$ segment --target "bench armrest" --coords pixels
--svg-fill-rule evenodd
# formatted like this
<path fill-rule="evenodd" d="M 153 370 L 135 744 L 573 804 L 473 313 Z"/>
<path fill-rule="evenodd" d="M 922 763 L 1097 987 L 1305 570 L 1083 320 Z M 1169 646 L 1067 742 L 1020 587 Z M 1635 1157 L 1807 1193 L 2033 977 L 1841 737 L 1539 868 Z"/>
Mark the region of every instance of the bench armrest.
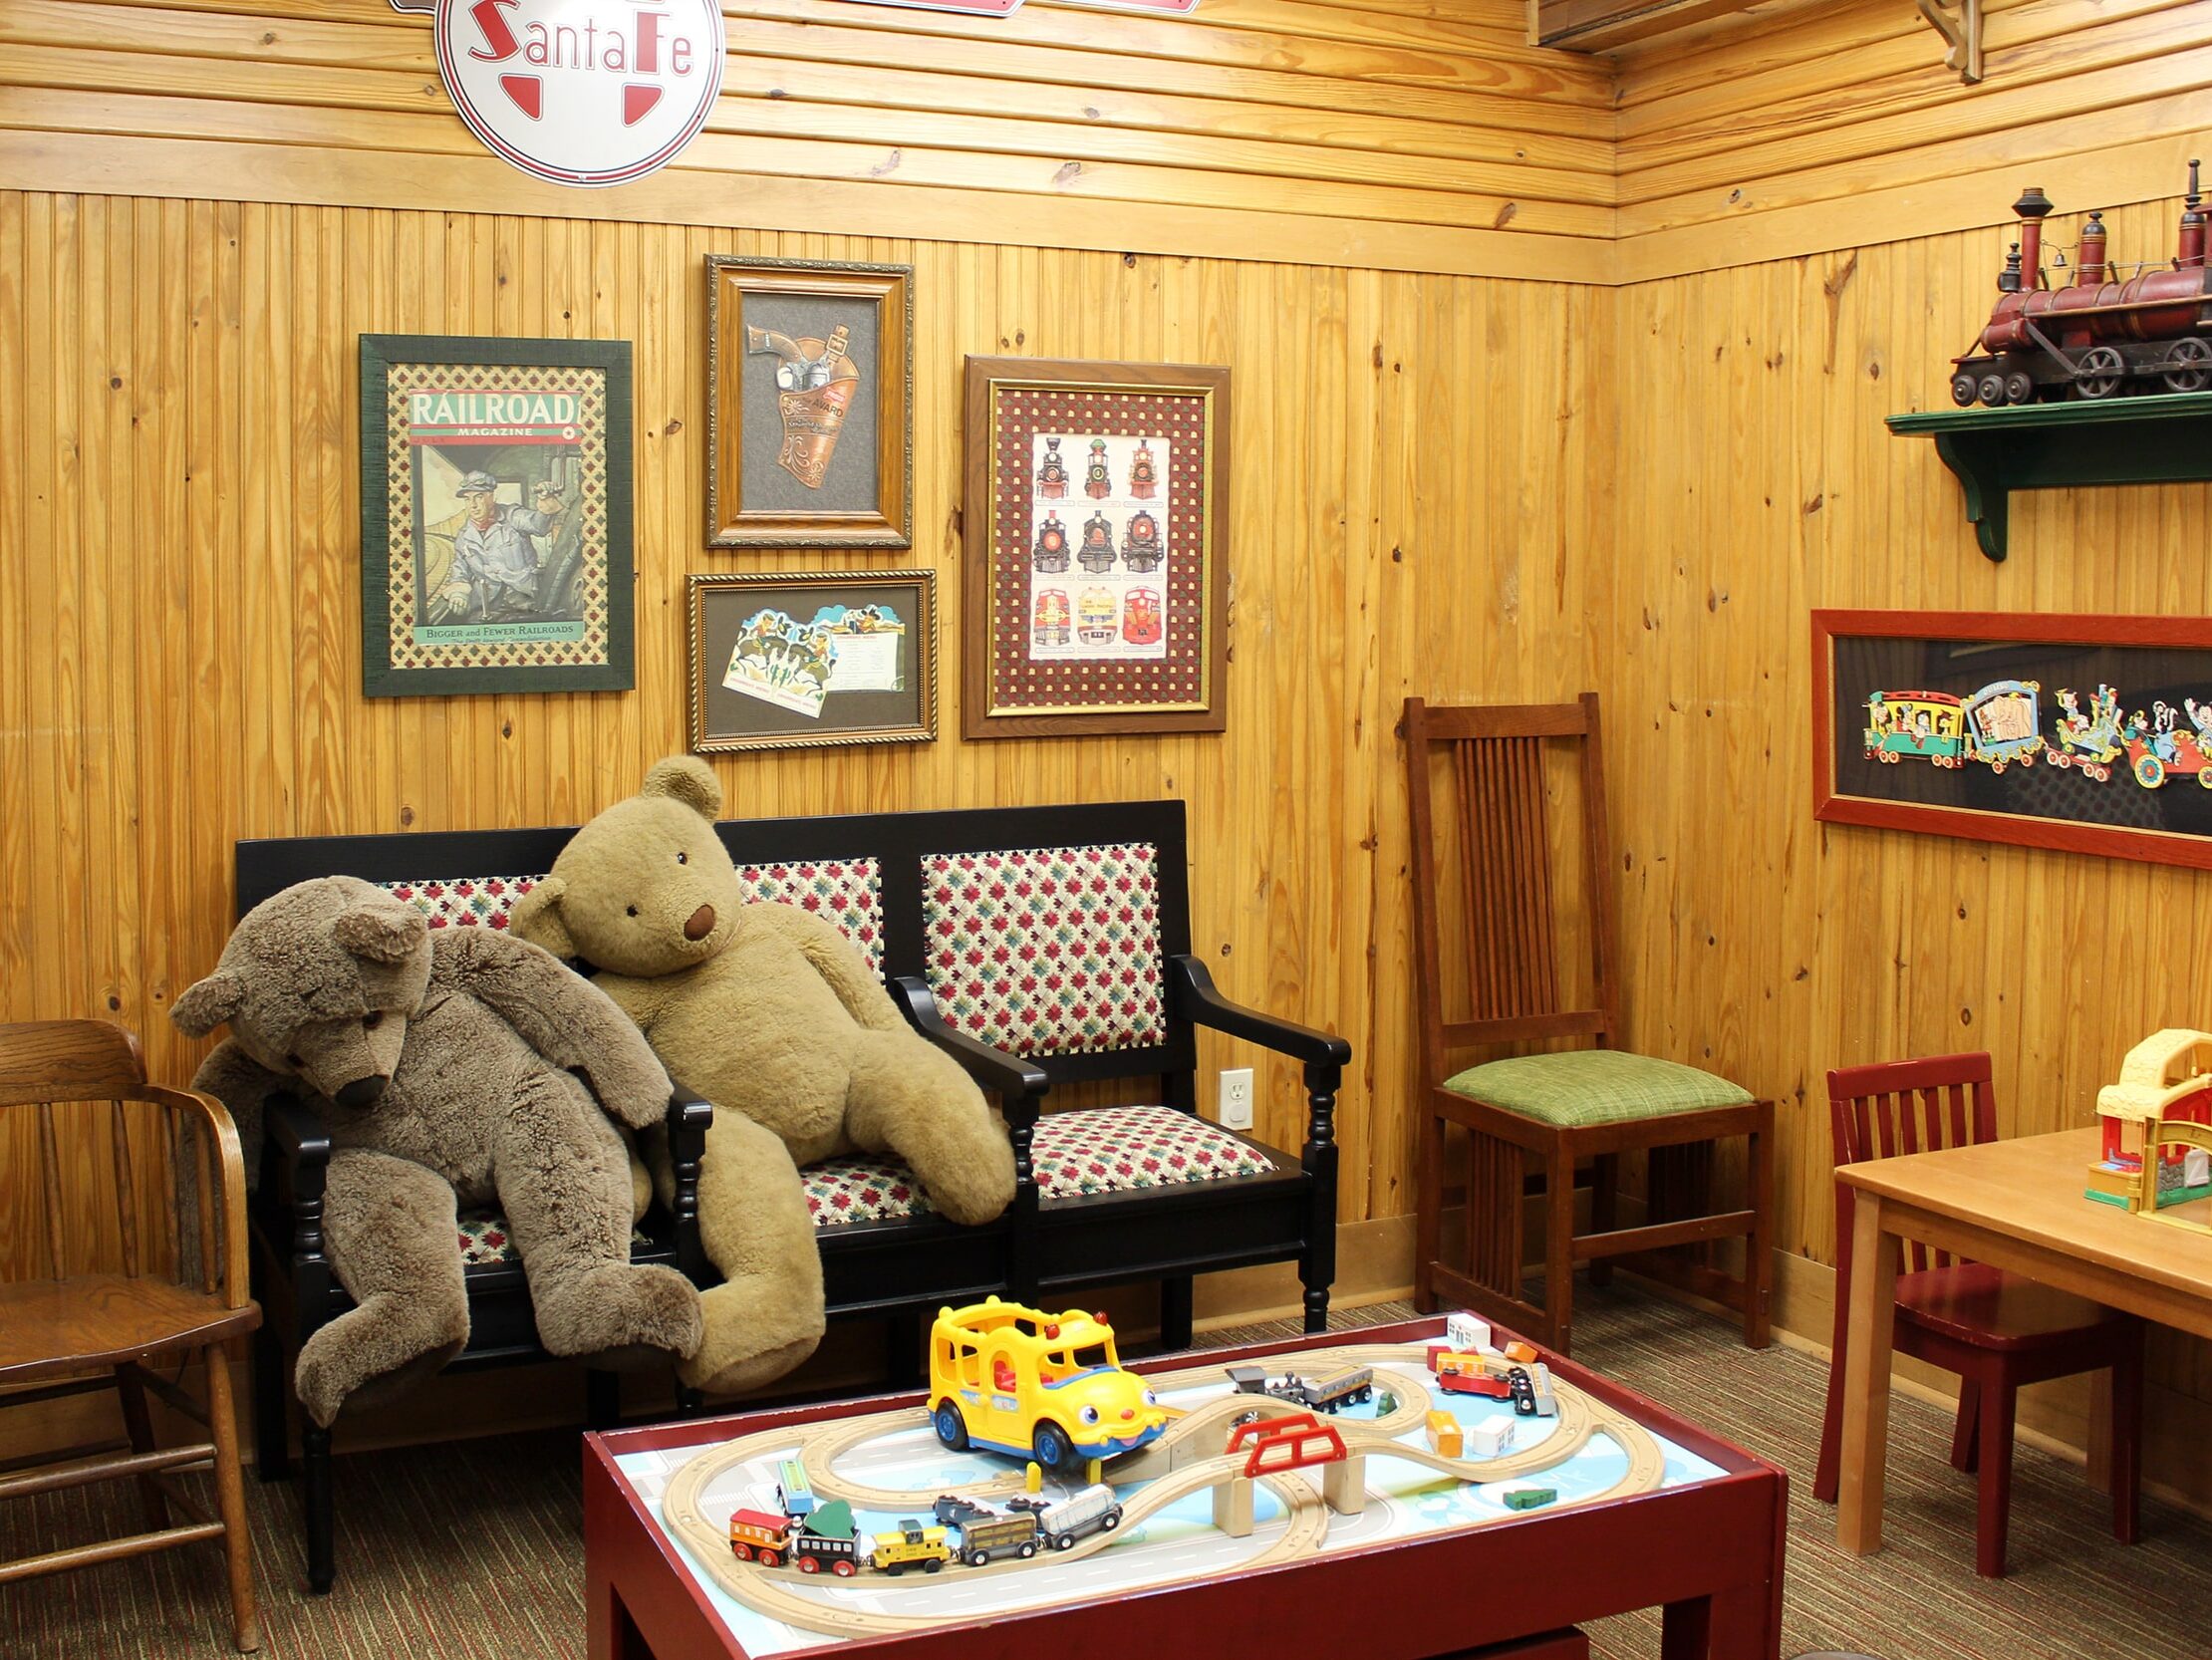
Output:
<path fill-rule="evenodd" d="M 945 1020 L 927 983 L 914 976 L 895 976 L 890 983 L 894 998 L 915 1030 L 956 1059 L 979 1085 L 1000 1094 L 1008 1120 L 1034 1121 L 1040 1100 L 1050 1088 L 1047 1075 L 1032 1063 L 960 1032 Z"/>
<path fill-rule="evenodd" d="M 1176 1016 L 1253 1042 L 1311 1066 L 1345 1067 L 1353 1057 L 1350 1043 L 1340 1037 L 1265 1014 L 1231 1001 L 1218 990 L 1207 968 L 1194 957 L 1186 954 L 1168 958 L 1171 1002 Z"/>
<path fill-rule="evenodd" d="M 680 1271 L 696 1284 L 704 1284 L 710 1276 L 701 1237 L 698 1210 L 698 1187 L 706 1134 L 715 1113 L 712 1105 L 672 1078 L 672 1093 L 664 1120 L 674 1177 L 673 1231 Z"/>
<path fill-rule="evenodd" d="M 288 1274 L 296 1327 L 294 1341 L 303 1343 L 324 1321 L 332 1270 L 324 1248 L 323 1218 L 328 1166 L 333 1150 L 329 1131 L 313 1108 L 288 1091 L 269 1095 L 263 1106 L 263 1178 L 260 1192 L 269 1205 L 262 1222 L 272 1247 L 280 1254 Z"/>

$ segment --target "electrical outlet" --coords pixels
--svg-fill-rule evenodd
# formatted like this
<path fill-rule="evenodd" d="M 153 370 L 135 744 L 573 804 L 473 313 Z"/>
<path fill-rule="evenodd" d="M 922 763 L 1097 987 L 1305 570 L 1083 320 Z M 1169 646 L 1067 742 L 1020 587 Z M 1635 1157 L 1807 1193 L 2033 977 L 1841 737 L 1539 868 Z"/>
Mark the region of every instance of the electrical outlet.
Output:
<path fill-rule="evenodd" d="M 1219 1075 L 1220 1083 L 1219 1121 L 1224 1128 L 1248 1132 L 1253 1127 L 1253 1070 L 1248 1068 L 1223 1070 Z"/>

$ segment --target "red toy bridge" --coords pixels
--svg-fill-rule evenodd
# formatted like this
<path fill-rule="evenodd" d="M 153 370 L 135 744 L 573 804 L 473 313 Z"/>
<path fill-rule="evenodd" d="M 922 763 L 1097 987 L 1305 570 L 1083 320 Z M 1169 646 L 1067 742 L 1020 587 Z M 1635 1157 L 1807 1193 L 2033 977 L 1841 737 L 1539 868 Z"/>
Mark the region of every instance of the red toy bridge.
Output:
<path fill-rule="evenodd" d="M 1232 1456 L 1249 1445 L 1244 1476 L 1250 1478 L 1342 1461 L 1348 1456 L 1346 1445 L 1334 1424 L 1324 1422 L 1309 1412 L 1242 1423 L 1234 1429 L 1224 1453 Z"/>

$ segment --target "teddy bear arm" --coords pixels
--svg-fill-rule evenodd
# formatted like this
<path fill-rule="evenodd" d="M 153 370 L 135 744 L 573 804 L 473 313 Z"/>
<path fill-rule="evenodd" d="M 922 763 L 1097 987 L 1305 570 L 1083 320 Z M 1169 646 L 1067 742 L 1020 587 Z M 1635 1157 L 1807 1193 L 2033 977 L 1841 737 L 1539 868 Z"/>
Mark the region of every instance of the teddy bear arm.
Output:
<path fill-rule="evenodd" d="M 233 1038 L 226 1038 L 205 1058 L 193 1076 L 191 1087 L 197 1092 L 213 1096 L 225 1106 L 237 1130 L 248 1190 L 254 1189 L 258 1183 L 265 1102 L 272 1093 L 301 1090 L 301 1086 L 255 1061 Z"/>
<path fill-rule="evenodd" d="M 666 1116 L 672 1084 L 638 1026 L 607 993 L 537 947 L 492 932 L 471 931 L 463 935 L 440 935 L 433 977 L 484 1002 L 553 1066 L 584 1072 L 601 1107 L 621 1123 L 640 1129 L 659 1122 Z"/>
<path fill-rule="evenodd" d="M 909 1030 L 878 975 L 848 938 L 832 924 L 795 907 L 772 902 L 751 908 L 757 921 L 775 929 L 797 947 L 857 1024 L 873 1030 L 895 1032 Z"/>

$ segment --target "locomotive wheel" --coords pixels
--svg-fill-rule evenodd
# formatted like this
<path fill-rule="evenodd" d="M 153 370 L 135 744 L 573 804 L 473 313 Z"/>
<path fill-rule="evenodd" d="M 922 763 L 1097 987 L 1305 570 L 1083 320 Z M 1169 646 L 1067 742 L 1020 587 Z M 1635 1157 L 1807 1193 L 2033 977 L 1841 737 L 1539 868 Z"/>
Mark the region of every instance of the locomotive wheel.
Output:
<path fill-rule="evenodd" d="M 1962 409 L 1972 407 L 1977 400 L 1978 386 L 1976 378 L 1971 372 L 1962 371 L 1953 377 L 1950 391 L 1955 404 Z"/>
<path fill-rule="evenodd" d="M 853 1577 L 857 1571 L 856 1563 L 848 1560 L 838 1560 L 833 1565 L 832 1570 L 834 1575 L 838 1577 Z"/>
<path fill-rule="evenodd" d="M 2161 380 L 2166 390 L 2175 393 L 2192 393 L 2202 391 L 2212 384 L 2212 345 L 2199 338 L 2187 338 L 2176 343 L 2161 368 Z"/>
<path fill-rule="evenodd" d="M 2079 360 L 2074 385 L 2076 395 L 2085 400 L 2103 400 L 2114 395 L 2125 381 L 2126 367 L 2120 353 L 2113 347 L 2103 346 L 2092 349 Z"/>
<path fill-rule="evenodd" d="M 2166 772 L 2162 763 L 2154 755 L 2144 754 L 2134 762 L 2133 776 L 2142 787 L 2149 789 L 2159 788 L 2165 780 Z"/>
<path fill-rule="evenodd" d="M 2016 371 L 2006 378 L 2005 387 L 2007 402 L 2014 405 L 2028 404 L 2034 400 L 2037 389 L 2033 380 L 2025 371 Z"/>
<path fill-rule="evenodd" d="M 1981 378 L 1977 388 L 1981 404 L 1993 408 L 2001 408 L 2008 402 L 2005 379 L 1997 374 L 1989 374 Z"/>

